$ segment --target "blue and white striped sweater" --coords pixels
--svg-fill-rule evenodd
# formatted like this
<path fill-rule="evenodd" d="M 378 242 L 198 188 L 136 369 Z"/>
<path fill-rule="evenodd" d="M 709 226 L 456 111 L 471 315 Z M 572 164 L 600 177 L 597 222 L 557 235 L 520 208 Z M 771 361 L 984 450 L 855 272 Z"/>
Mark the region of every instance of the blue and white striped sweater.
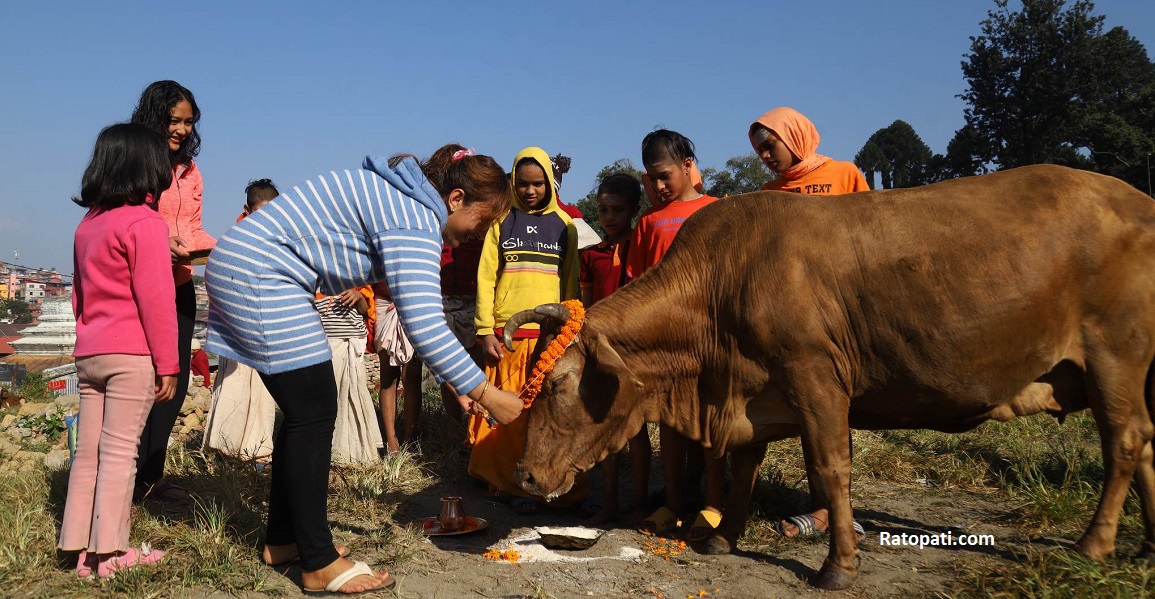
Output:
<path fill-rule="evenodd" d="M 441 233 L 448 215 L 445 204 L 412 159 L 406 159 L 395 169 L 388 169 L 384 159 L 368 157 L 362 170 L 331 172 L 291 188 L 259 210 L 236 224 L 219 240 L 210 257 L 205 273 L 210 302 L 207 350 L 238 361 L 270 375 L 320 363 L 332 358 L 313 300 L 317 291 L 331 296 L 349 288 L 387 280 L 402 324 L 418 355 L 440 381 L 448 381 L 463 394 L 485 381 L 483 375 L 446 325 L 440 291 Z"/>

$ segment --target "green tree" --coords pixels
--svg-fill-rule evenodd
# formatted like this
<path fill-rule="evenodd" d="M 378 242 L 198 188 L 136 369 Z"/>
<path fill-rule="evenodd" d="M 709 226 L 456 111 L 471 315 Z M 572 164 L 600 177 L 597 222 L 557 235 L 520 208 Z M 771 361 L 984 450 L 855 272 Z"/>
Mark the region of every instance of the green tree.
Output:
<path fill-rule="evenodd" d="M 890 125 L 873 133 L 853 160 L 862 170 L 871 188 L 875 188 L 875 174 L 879 174 L 882 189 L 913 187 L 936 181 L 935 164 L 942 161 L 942 157 L 935 157 L 929 148 L 909 124 L 901 120 L 896 120 Z"/>
<path fill-rule="evenodd" d="M 703 168 L 701 172 L 705 187 L 705 192 L 709 195 L 721 198 L 730 195 L 734 195 L 758 191 L 764 183 L 772 177 L 756 154 L 752 152 L 748 154 L 733 157 L 727 160 L 723 169 Z"/>
<path fill-rule="evenodd" d="M 22 300 L 13 298 L 0 301 L 0 318 L 11 318 L 15 324 L 24 324 L 33 322 L 30 305 Z"/>
<path fill-rule="evenodd" d="M 1150 193 L 1147 162 L 1147 157 L 1155 152 L 1155 63 L 1150 60 L 1144 47 L 1122 27 L 1116 27 L 1095 40 L 1091 70 L 1097 77 L 1086 84 L 1091 88 L 1085 95 L 1099 97 L 1100 109 L 1088 112 L 1080 123 L 1080 130 L 1073 138 L 1074 145 L 1085 148 L 1095 171 L 1121 178 Z"/>
<path fill-rule="evenodd" d="M 988 18 L 981 23 L 982 34 L 971 38 L 971 50 L 961 66 L 969 87 L 960 97 L 966 102 L 966 126 L 958 131 L 944 162 L 952 169 L 989 164 L 1001 169 L 1040 163 L 1053 163 L 1098 170 L 1121 177 L 1140 188 L 1146 188 L 1145 157 L 1155 150 L 1155 120 L 1151 108 L 1155 95 L 1155 68 L 1142 45 L 1120 26 L 1103 34 L 1103 17 L 1095 14 L 1092 0 L 1022 0 L 1019 12 L 1008 9 L 1009 0 L 995 0 L 997 9 L 988 12 Z M 960 175 L 981 173 L 981 169 L 955 173 Z"/>
<path fill-rule="evenodd" d="M 941 162 L 938 180 L 989 173 L 988 160 L 984 158 L 985 152 L 981 149 L 984 143 L 981 135 L 972 127 L 968 125 L 957 131 L 952 139 L 948 144 L 946 154 Z"/>

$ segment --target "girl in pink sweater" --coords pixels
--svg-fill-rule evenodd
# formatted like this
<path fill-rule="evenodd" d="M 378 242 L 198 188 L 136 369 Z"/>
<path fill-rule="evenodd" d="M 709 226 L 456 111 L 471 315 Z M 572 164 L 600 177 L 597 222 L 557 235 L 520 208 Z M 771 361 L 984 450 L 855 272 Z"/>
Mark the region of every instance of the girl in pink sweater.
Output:
<path fill-rule="evenodd" d="M 134 497 L 135 502 L 146 498 L 162 501 L 182 501 L 190 498 L 188 491 L 170 481 L 162 480 L 167 448 L 172 429 L 179 414 L 190 376 L 191 350 L 196 311 L 196 296 L 192 280 L 193 270 L 189 260 L 189 251 L 211 249 L 217 242 L 203 229 L 201 215 L 203 184 L 201 174 L 194 160 L 200 149 L 200 137 L 196 127 L 201 114 L 192 92 L 175 81 L 156 81 L 144 89 L 132 116 L 132 122 L 143 125 L 161 134 L 167 143 L 171 182 L 158 197 L 158 210 L 168 227 L 167 235 L 175 286 L 175 301 L 169 306 L 177 317 L 178 340 L 174 350 L 181 359 L 177 383 L 178 401 L 158 404 L 153 409 L 141 434 Z"/>
<path fill-rule="evenodd" d="M 74 354 L 80 390 L 80 415 L 77 447 L 71 470 L 58 548 L 67 551 L 80 551 L 76 569 L 78 577 L 112 577 L 117 570 L 158 562 L 165 553 L 143 545 L 138 549 L 129 546 L 131 499 L 138 439 L 154 402 L 169 402 L 177 391 L 177 328 L 167 226 L 156 210 L 156 199 L 170 185 L 172 176 L 162 136 L 137 124 L 117 124 L 102 130 L 82 181 L 81 197 L 73 201 L 89 210 L 75 232 L 73 305 L 77 326 Z"/>

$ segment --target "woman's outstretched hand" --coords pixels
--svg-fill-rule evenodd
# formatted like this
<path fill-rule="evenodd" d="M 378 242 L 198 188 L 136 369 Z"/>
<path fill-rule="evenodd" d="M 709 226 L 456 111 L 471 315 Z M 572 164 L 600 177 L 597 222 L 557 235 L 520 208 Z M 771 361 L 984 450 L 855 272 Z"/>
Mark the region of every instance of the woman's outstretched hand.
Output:
<path fill-rule="evenodd" d="M 471 391 L 469 397 L 490 413 L 500 424 L 508 424 L 516 419 L 521 413 L 523 409 L 523 403 L 519 395 L 510 391 L 495 388 L 491 386 L 486 390 L 484 383 Z M 481 396 L 484 389 L 484 397 Z"/>

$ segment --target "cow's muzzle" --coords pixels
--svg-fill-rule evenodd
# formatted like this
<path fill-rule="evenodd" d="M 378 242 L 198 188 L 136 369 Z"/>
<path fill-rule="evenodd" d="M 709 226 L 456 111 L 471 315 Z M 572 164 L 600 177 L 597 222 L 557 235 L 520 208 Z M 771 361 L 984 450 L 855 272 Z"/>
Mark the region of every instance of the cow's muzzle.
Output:
<path fill-rule="evenodd" d="M 547 503 L 567 493 L 572 487 L 575 480 L 571 473 L 564 473 L 556 484 L 540 484 L 538 479 L 523 464 L 519 464 L 515 473 L 515 480 L 523 490 L 535 496 L 544 498 Z"/>

